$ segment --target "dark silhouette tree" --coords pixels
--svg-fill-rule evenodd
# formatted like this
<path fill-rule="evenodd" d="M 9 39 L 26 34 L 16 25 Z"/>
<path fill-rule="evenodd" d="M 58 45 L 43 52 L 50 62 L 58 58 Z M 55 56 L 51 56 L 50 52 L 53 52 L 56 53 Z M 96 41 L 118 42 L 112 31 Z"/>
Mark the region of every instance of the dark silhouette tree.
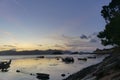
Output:
<path fill-rule="evenodd" d="M 106 25 L 104 30 L 98 33 L 100 34 L 96 35 L 101 39 L 101 41 L 104 46 L 111 45 L 116 46 L 120 46 L 120 0 L 113 0 L 108 4 L 110 5 L 104 6 L 103 7 L 103 8 L 101 12 L 102 15 L 106 22 Z"/>

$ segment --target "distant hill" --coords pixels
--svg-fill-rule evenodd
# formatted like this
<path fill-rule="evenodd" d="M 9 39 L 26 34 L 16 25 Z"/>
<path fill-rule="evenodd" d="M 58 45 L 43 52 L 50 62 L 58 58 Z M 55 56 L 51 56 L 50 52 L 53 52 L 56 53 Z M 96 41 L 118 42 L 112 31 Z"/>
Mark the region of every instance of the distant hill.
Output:
<path fill-rule="evenodd" d="M 4 51 L 0 51 L 0 55 L 44 55 L 42 54 L 46 55 L 50 54 L 48 55 L 52 55 L 55 54 L 53 55 L 64 54 L 71 54 L 71 52 L 69 51 L 55 50 L 39 50 L 25 51 L 19 51 L 11 50 L 8 50 Z"/>
<path fill-rule="evenodd" d="M 18 51 L 12 50 L 0 51 L 0 55 L 55 55 L 68 54 L 74 55 L 75 54 L 92 54 L 89 52 L 82 52 L 84 51 L 78 52 L 73 52 L 66 50 L 65 51 L 61 50 L 54 50 L 50 49 L 48 50 L 36 50 L 26 51 L 28 50 L 24 51 Z"/>

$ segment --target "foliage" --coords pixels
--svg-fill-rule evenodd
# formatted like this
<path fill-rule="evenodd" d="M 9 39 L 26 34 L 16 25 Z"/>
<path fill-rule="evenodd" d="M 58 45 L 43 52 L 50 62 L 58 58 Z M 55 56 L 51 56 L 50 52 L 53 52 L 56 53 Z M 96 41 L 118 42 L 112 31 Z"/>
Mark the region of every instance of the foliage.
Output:
<path fill-rule="evenodd" d="M 98 36 L 101 40 L 101 41 L 104 46 L 111 45 L 116 46 L 120 46 L 120 0 L 112 0 L 111 3 L 110 2 L 108 6 L 103 6 L 103 8 L 101 12 L 102 15 L 106 22 L 106 25 L 104 31 L 99 32 Z"/>

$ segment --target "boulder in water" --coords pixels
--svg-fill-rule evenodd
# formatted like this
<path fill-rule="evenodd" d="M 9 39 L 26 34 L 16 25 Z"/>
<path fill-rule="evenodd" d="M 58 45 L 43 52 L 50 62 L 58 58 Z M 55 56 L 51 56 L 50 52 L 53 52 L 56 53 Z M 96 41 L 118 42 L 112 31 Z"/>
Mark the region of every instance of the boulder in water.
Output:
<path fill-rule="evenodd" d="M 45 80 L 49 79 L 49 74 L 41 73 L 36 73 L 36 77 L 37 79 L 41 79 Z"/>

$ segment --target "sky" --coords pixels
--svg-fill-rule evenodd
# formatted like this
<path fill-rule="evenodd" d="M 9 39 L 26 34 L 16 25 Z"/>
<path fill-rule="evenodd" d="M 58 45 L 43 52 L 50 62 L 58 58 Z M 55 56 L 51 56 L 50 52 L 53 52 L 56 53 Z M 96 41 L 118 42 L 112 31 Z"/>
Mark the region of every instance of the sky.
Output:
<path fill-rule="evenodd" d="M 0 0 L 0 50 L 7 50 L 11 49 L 20 51 L 23 50 L 34 50 L 39 49 L 37 50 L 57 49 L 63 50 L 80 51 L 92 51 L 96 49 L 97 48 L 104 48 L 100 43 L 100 41 L 96 36 L 99 32 L 103 30 L 105 25 L 105 22 L 100 12 L 102 10 L 102 6 L 107 4 L 112 0 Z"/>

